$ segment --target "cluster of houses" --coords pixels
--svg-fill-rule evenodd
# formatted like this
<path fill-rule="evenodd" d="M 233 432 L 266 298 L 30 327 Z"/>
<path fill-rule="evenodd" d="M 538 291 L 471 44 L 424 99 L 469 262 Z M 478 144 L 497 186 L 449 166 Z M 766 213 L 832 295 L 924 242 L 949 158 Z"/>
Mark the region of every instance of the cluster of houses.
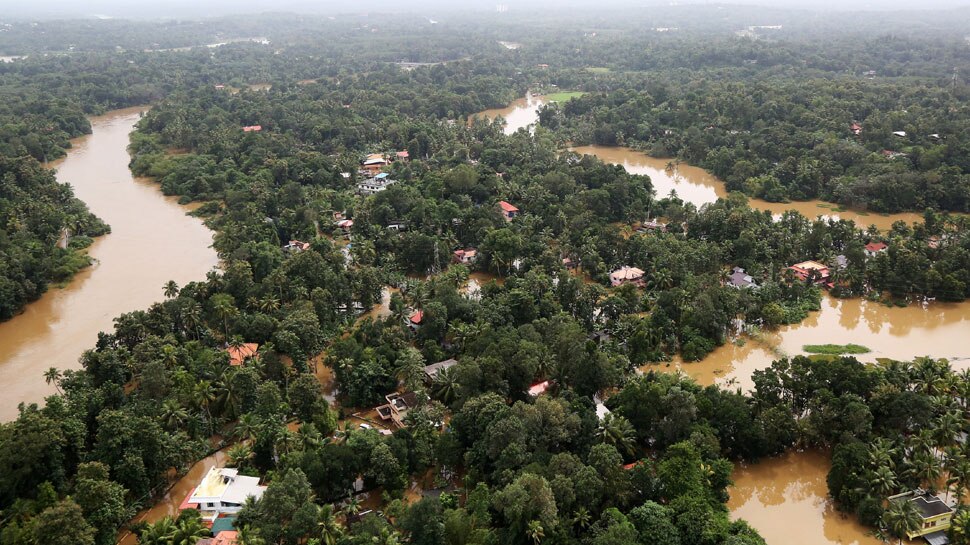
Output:
<path fill-rule="evenodd" d="M 390 153 L 376 153 L 368 154 L 361 162 L 360 174 L 371 176 L 375 176 L 381 172 L 383 168 L 398 160 L 407 161 L 410 159 L 408 151 L 398 151 Z"/>

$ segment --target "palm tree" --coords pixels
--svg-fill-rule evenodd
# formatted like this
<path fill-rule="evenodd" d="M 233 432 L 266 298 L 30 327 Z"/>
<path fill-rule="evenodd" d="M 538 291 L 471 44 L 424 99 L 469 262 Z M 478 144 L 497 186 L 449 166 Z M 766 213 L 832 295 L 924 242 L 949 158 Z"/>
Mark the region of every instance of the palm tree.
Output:
<path fill-rule="evenodd" d="M 883 524 L 893 536 L 899 538 L 899 544 L 901 545 L 903 539 L 908 533 L 916 530 L 921 526 L 922 520 L 921 514 L 918 507 L 912 501 L 904 500 L 896 500 L 891 502 L 888 508 L 883 515 Z"/>
<path fill-rule="evenodd" d="M 450 406 L 457 398 L 460 385 L 453 367 L 439 370 L 432 386 L 432 394 L 443 403 Z"/>
<path fill-rule="evenodd" d="M 943 474 L 940 460 L 934 455 L 928 452 L 917 452 L 909 461 L 908 475 L 918 480 L 921 484 L 926 483 L 932 489 Z"/>
<path fill-rule="evenodd" d="M 60 381 L 62 377 L 62 373 L 58 369 L 54 367 L 50 367 L 44 374 L 45 382 L 49 385 L 53 384 L 58 393 L 62 393 L 59 386 Z"/>
<path fill-rule="evenodd" d="M 174 280 L 168 280 L 163 287 L 164 296 L 168 299 L 175 298 L 179 293 L 179 287 Z"/>
<path fill-rule="evenodd" d="M 175 399 L 169 398 L 162 403 L 161 410 L 159 414 L 163 427 L 168 431 L 175 431 L 181 428 L 188 420 L 190 416 L 188 412 Z"/>
<path fill-rule="evenodd" d="M 202 316 L 202 307 L 200 303 L 193 300 L 189 304 L 184 306 L 180 309 L 181 321 L 186 330 L 186 334 L 190 331 L 194 331 L 196 340 L 200 337 L 200 327 L 204 324 Z"/>
<path fill-rule="evenodd" d="M 535 545 L 539 545 L 544 537 L 545 537 L 544 530 L 540 521 L 536 520 L 530 520 L 526 532 L 529 537 L 530 537 Z"/>
<path fill-rule="evenodd" d="M 141 545 L 169 545 L 175 532 L 175 523 L 171 517 L 166 516 L 159 520 L 153 524 L 149 524 L 139 533 L 138 542 Z"/>
<path fill-rule="evenodd" d="M 336 545 L 345 532 L 337 520 L 335 511 L 332 505 L 327 504 L 321 507 L 318 512 L 318 520 L 317 524 L 320 537 L 320 541 L 321 545 Z"/>
<path fill-rule="evenodd" d="M 211 536 L 211 532 L 203 524 L 200 516 L 189 516 L 181 515 L 177 521 L 170 541 L 170 545 L 195 545 L 198 540 L 202 538 Z"/>
<path fill-rule="evenodd" d="M 966 545 L 970 544 L 970 509 L 960 509 L 952 518 L 949 534 L 953 545 Z"/>
<path fill-rule="evenodd" d="M 575 513 L 572 519 L 572 523 L 581 531 L 589 527 L 591 523 L 591 516 L 587 508 L 583 507 L 579 507 Z"/>
<path fill-rule="evenodd" d="M 233 436 L 240 440 L 253 441 L 258 434 L 261 424 L 253 413 L 246 413 L 241 416 L 233 429 Z"/>
<path fill-rule="evenodd" d="M 242 443 L 238 443 L 229 448 L 227 452 L 227 465 L 230 467 L 235 467 L 237 468 L 243 466 L 247 461 L 253 457 L 253 450 L 247 445 Z"/>
<path fill-rule="evenodd" d="M 207 380 L 201 380 L 196 384 L 192 393 L 193 397 L 193 402 L 198 410 L 204 412 L 211 434 L 213 427 L 211 408 L 211 403 L 215 400 L 216 394 L 211 382 Z"/>
<path fill-rule="evenodd" d="M 353 517 L 357 515 L 360 511 L 361 507 L 361 502 L 357 497 L 353 495 L 353 491 L 351 491 L 351 495 L 343 509 L 345 516 L 349 517 Z"/>
<path fill-rule="evenodd" d="M 633 427 L 627 419 L 622 416 L 614 415 L 611 413 L 605 416 L 602 420 L 597 431 L 597 435 L 603 443 L 612 445 L 620 452 L 628 456 L 632 456 L 635 452 L 636 433 Z"/>
<path fill-rule="evenodd" d="M 874 491 L 878 493 L 880 497 L 884 497 L 888 496 L 897 489 L 898 485 L 896 476 L 888 466 L 882 465 L 869 474 L 869 487 Z"/>
<path fill-rule="evenodd" d="M 229 327 L 228 323 L 229 319 L 237 315 L 238 311 L 231 296 L 227 294 L 216 294 L 211 299 L 213 309 L 218 316 L 222 319 L 224 326 L 225 339 L 228 341 L 230 337 L 229 332 Z"/>
<path fill-rule="evenodd" d="M 247 525 L 240 528 L 236 540 L 236 545 L 267 545 L 264 539 L 258 535 L 259 534 Z"/>
<path fill-rule="evenodd" d="M 372 537 L 372 542 L 376 545 L 399 545 L 400 541 L 398 531 L 390 530 L 386 527 L 380 529 L 379 534 Z"/>

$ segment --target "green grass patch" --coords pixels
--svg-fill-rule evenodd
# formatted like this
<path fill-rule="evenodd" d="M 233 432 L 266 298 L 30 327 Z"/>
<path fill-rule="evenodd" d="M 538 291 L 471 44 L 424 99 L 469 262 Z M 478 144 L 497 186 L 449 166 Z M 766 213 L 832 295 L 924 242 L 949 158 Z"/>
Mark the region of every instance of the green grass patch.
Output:
<path fill-rule="evenodd" d="M 832 206 L 831 204 L 825 203 L 817 203 L 817 205 L 816 206 L 820 208 L 831 208 Z"/>
<path fill-rule="evenodd" d="M 853 344 L 840 345 L 836 344 L 821 344 L 819 345 L 804 345 L 803 350 L 808 353 L 830 355 L 855 354 L 863 354 L 871 352 L 869 348 L 861 345 Z"/>
<path fill-rule="evenodd" d="M 585 70 L 590 73 L 599 74 L 603 74 L 611 72 L 611 69 L 607 67 L 587 67 Z"/>
<path fill-rule="evenodd" d="M 567 91 L 565 92 L 559 92 L 545 95 L 546 99 L 551 102 L 563 102 L 567 101 L 571 99 L 580 97 L 587 93 L 579 91 Z"/>

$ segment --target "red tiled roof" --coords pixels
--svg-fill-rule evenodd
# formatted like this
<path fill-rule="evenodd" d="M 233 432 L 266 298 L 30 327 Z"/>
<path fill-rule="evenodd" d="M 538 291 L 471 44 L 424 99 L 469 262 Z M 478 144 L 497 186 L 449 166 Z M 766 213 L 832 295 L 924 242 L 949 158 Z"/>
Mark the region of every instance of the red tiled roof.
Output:
<path fill-rule="evenodd" d="M 256 343 L 246 343 L 238 347 L 234 346 L 229 346 L 226 350 L 229 355 L 230 361 L 230 365 L 235 366 L 240 366 L 248 358 L 255 356 L 260 345 Z"/>
<path fill-rule="evenodd" d="M 196 488 L 193 488 L 185 497 L 179 506 L 179 511 L 187 509 L 198 509 L 198 503 L 190 503 L 189 501 L 192 496 L 195 492 Z"/>
<path fill-rule="evenodd" d="M 237 543 L 238 533 L 237 531 L 222 531 L 215 535 L 211 545 L 234 545 Z"/>
<path fill-rule="evenodd" d="M 398 151 L 396 154 L 397 157 L 402 158 L 409 158 L 409 152 L 406 150 L 402 151 Z"/>
<path fill-rule="evenodd" d="M 419 324 L 422 322 L 423 318 L 423 311 L 419 310 L 417 311 L 416 311 L 411 315 L 409 319 L 411 323 L 415 324 Z"/>
<path fill-rule="evenodd" d="M 865 245 L 865 249 L 870 252 L 878 252 L 884 250 L 888 248 L 887 244 L 883 242 L 870 242 Z"/>
<path fill-rule="evenodd" d="M 262 126 L 260 125 L 255 125 L 251 126 L 245 126 L 241 129 L 245 132 L 258 132 L 262 130 Z"/>
<path fill-rule="evenodd" d="M 518 208 L 503 200 L 504 201 L 499 201 L 499 205 L 503 211 L 508 212 L 518 212 L 519 210 Z"/>
<path fill-rule="evenodd" d="M 550 382 L 547 380 L 531 385 L 528 390 L 528 394 L 533 397 L 538 396 L 546 392 L 550 385 Z"/>

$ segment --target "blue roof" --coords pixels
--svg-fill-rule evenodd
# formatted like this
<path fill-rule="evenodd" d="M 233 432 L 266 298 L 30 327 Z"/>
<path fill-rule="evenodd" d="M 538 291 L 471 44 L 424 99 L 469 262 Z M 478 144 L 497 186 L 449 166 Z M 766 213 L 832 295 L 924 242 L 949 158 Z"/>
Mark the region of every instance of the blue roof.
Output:
<path fill-rule="evenodd" d="M 389 175 L 386 173 L 381 173 L 377 175 L 376 174 L 375 179 L 383 179 L 387 177 Z"/>

